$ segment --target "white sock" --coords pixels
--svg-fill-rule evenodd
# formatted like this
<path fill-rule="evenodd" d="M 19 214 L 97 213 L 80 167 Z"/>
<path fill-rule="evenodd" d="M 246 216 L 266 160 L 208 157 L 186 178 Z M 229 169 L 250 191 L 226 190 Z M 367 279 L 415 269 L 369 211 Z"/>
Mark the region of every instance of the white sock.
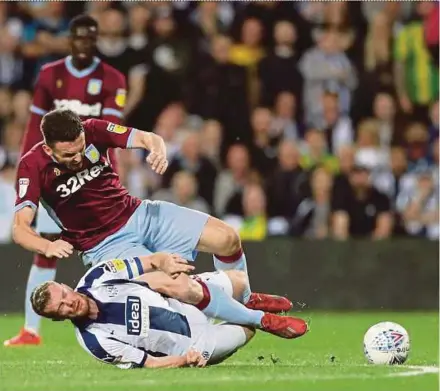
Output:
<path fill-rule="evenodd" d="M 37 266 L 33 264 L 30 271 L 27 283 L 25 301 L 25 329 L 26 329 L 36 334 L 40 333 L 39 332 L 41 317 L 34 312 L 31 305 L 30 298 L 33 291 L 36 287 L 45 282 L 50 280 L 54 280 L 56 273 L 56 269 L 46 268 L 42 268 Z"/>

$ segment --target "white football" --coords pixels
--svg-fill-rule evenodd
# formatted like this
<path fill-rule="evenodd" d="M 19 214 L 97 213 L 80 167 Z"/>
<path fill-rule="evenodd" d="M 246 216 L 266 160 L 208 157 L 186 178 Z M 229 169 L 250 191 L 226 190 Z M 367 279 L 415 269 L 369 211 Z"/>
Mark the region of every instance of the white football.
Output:
<path fill-rule="evenodd" d="M 369 363 L 374 364 L 390 365 L 397 364 L 402 364 L 407 360 L 410 348 L 410 340 L 407 331 L 399 324 L 392 322 L 381 322 L 370 327 L 365 334 L 364 339 L 364 353 Z"/>

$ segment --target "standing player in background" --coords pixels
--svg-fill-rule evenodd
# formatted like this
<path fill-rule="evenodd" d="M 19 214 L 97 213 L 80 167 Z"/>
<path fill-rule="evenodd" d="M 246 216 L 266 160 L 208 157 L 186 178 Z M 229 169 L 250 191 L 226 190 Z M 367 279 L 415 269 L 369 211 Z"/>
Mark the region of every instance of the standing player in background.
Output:
<path fill-rule="evenodd" d="M 86 15 L 80 15 L 72 20 L 70 24 L 70 46 L 71 54 L 63 59 L 47 64 L 42 67 L 35 86 L 30 118 L 22 147 L 22 156 L 26 154 L 33 146 L 43 140 L 42 134 L 40 130 L 40 123 L 43 116 L 52 109 L 70 109 L 79 115 L 83 120 L 92 118 L 103 119 L 110 122 L 120 123 L 123 115 L 126 93 L 126 84 L 125 77 L 118 71 L 94 56 L 96 51 L 96 42 L 98 34 L 98 25 L 95 19 Z M 25 303 L 25 323 L 24 327 L 17 336 L 4 342 L 5 346 L 30 345 L 37 345 L 41 343 L 39 335 L 40 318 L 33 310 L 29 304 L 29 298 L 33 289 L 45 281 L 54 279 L 56 272 L 56 258 L 48 258 L 41 254 L 35 254 L 33 263 L 27 283 Z M 57 239 L 61 231 L 49 216 L 44 208 L 40 206 L 37 218 L 37 231 L 41 236 L 50 240 Z M 109 158 L 115 168 L 115 152 L 111 149 Z"/>

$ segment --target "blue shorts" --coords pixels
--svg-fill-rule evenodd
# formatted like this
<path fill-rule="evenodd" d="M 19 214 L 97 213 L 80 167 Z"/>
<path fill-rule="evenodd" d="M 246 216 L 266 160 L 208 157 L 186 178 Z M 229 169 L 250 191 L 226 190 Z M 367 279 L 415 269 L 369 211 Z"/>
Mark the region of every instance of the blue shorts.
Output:
<path fill-rule="evenodd" d="M 194 261 L 197 254 L 196 248 L 205 225 L 209 217 L 207 214 L 163 201 L 155 201 L 145 200 L 138 207 L 125 226 L 115 233 L 109 236 L 93 248 L 82 253 L 81 255 L 83 262 L 86 266 L 94 265 L 105 260 L 146 255 L 158 252 L 176 253 L 188 261 Z"/>

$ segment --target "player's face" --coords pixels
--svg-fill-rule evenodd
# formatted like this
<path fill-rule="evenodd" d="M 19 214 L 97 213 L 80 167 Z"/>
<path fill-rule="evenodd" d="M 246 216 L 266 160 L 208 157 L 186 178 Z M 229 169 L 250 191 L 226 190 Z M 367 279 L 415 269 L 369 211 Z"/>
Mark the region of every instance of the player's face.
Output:
<path fill-rule="evenodd" d="M 57 142 L 50 150 L 52 153 L 52 155 L 58 163 L 65 165 L 69 170 L 75 171 L 79 171 L 82 169 L 84 161 L 85 147 L 86 146 L 84 133 L 82 133 L 75 141 L 71 142 Z"/>
<path fill-rule="evenodd" d="M 71 51 L 73 57 L 77 63 L 81 63 L 86 65 L 90 63 L 92 60 L 96 50 L 97 33 L 97 29 L 94 27 L 79 27 L 70 35 Z"/>
<path fill-rule="evenodd" d="M 87 297 L 75 291 L 65 284 L 53 283 L 50 287 L 50 300 L 45 308 L 45 312 L 54 316 L 58 319 L 72 319 L 86 317 L 89 312 L 89 305 Z"/>

